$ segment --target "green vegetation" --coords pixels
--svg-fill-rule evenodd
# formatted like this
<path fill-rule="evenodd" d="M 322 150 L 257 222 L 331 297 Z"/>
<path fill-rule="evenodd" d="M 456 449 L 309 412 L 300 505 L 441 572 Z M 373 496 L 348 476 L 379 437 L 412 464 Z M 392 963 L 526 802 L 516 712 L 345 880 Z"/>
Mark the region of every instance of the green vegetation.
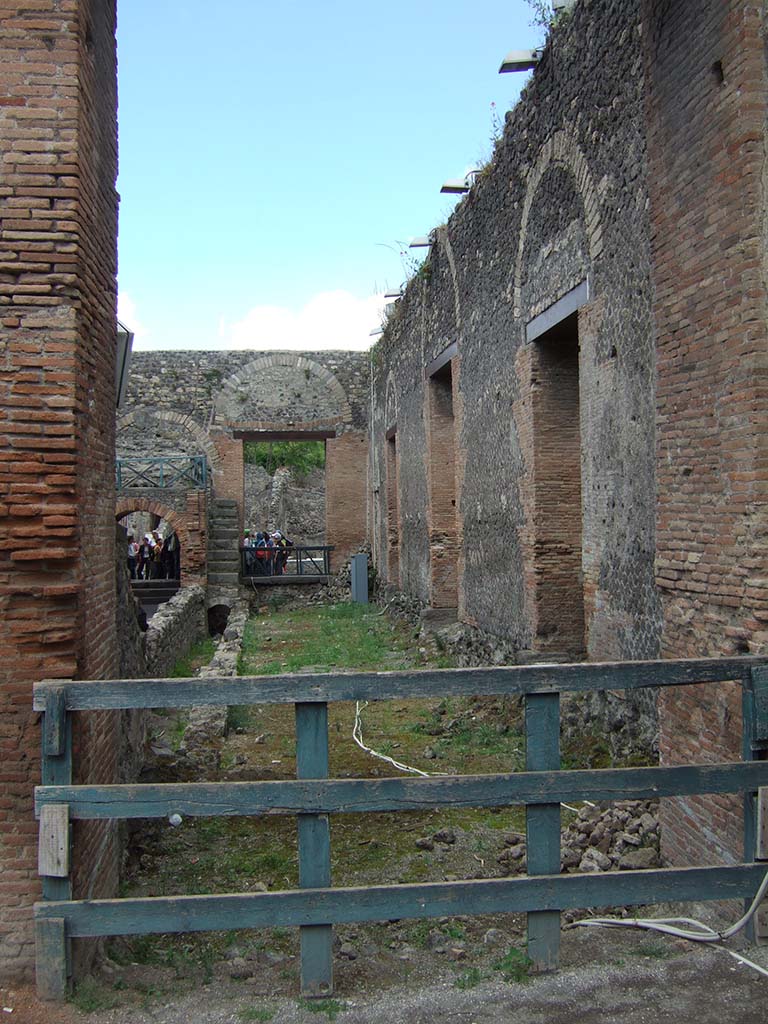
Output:
<path fill-rule="evenodd" d="M 69 1000 L 81 1013 L 89 1014 L 113 1009 L 120 1005 L 120 998 L 115 995 L 114 991 L 90 977 L 87 977 L 77 984 Z"/>
<path fill-rule="evenodd" d="M 171 677 L 180 678 L 194 676 L 197 670 L 210 662 L 215 653 L 216 645 L 211 637 L 205 637 L 191 648 L 187 654 L 176 661 L 171 672 Z"/>
<path fill-rule="evenodd" d="M 472 967 L 456 977 L 454 985 L 461 990 L 466 990 L 474 988 L 483 980 L 488 976 L 478 967 Z"/>
<path fill-rule="evenodd" d="M 273 1019 L 276 1011 L 272 1009 L 249 1007 L 245 1007 L 238 1012 L 238 1015 L 241 1020 L 249 1022 L 255 1021 L 260 1022 L 267 1022 Z"/>
<path fill-rule="evenodd" d="M 635 949 L 630 951 L 635 955 L 644 957 L 648 959 L 657 959 L 661 960 L 670 958 L 672 954 L 670 947 L 659 941 L 651 940 L 640 942 Z"/>
<path fill-rule="evenodd" d="M 524 983 L 530 981 L 530 970 L 532 963 L 526 952 L 514 946 L 510 946 L 506 954 L 493 964 L 493 969 L 499 972 L 506 982 L 513 983 Z"/>
<path fill-rule="evenodd" d="M 320 999 L 316 1000 L 299 1000 L 299 1006 L 312 1013 L 321 1014 L 326 1014 L 331 1022 L 335 1020 L 339 1013 L 344 1012 L 347 1008 L 347 1004 L 335 999 Z"/>
<path fill-rule="evenodd" d="M 419 660 L 413 656 L 412 637 L 407 627 L 393 626 L 368 606 L 347 603 L 295 610 L 285 616 L 252 619 L 247 625 L 243 641 L 241 660 L 241 674 L 278 674 L 282 672 L 294 672 L 311 667 L 319 672 L 352 668 L 362 671 L 413 667 Z"/>
<path fill-rule="evenodd" d="M 325 467 L 325 441 L 272 441 L 266 442 L 250 441 L 244 443 L 244 462 L 264 467 L 270 475 L 274 474 L 277 468 L 284 466 L 294 469 L 299 475 L 305 475 L 313 469 Z"/>

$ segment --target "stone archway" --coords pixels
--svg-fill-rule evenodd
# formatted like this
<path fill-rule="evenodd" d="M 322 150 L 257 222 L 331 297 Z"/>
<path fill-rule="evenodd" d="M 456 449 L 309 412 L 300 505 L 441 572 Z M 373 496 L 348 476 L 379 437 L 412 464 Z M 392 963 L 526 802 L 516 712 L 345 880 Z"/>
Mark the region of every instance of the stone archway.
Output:
<path fill-rule="evenodd" d="M 516 256 L 509 294 L 513 303 L 515 318 L 522 315 L 521 303 L 522 281 L 525 248 L 528 232 L 528 223 L 539 186 L 546 173 L 554 166 L 563 167 L 571 176 L 583 202 L 584 214 L 584 224 L 588 241 L 590 258 L 593 264 L 603 252 L 602 225 L 598 193 L 587 161 L 574 135 L 566 129 L 557 130 L 542 146 L 535 165 L 528 175 Z"/>
<path fill-rule="evenodd" d="M 132 428 L 145 434 L 142 422 L 152 418 L 177 433 L 185 439 L 184 449 L 190 448 L 189 454 L 204 453 L 212 468 L 218 464 L 219 454 L 206 429 L 190 416 L 186 414 L 152 407 L 134 409 L 121 416 L 117 422 L 117 448 L 120 455 L 121 436 Z M 191 446 L 187 443 L 189 438 L 194 442 Z"/>
<path fill-rule="evenodd" d="M 204 495 L 201 499 L 195 491 L 181 496 L 182 508 L 176 508 L 152 498 L 124 496 L 117 498 L 115 509 L 115 519 L 119 520 L 130 513 L 138 511 L 148 512 L 161 517 L 172 526 L 178 537 L 181 547 L 181 586 L 204 582 L 206 574 L 207 536 L 207 513 Z"/>
<path fill-rule="evenodd" d="M 352 412 L 346 392 L 332 372 L 307 356 L 275 351 L 252 361 L 224 381 L 215 402 L 217 424 L 240 425 L 255 430 L 307 430 L 333 427 L 339 433 L 352 422 Z"/>

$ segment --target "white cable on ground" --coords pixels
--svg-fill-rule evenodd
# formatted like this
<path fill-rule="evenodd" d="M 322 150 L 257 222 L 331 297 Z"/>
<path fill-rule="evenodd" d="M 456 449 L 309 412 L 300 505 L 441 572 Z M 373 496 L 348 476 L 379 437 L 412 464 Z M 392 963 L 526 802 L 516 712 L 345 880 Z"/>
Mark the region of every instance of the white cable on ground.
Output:
<path fill-rule="evenodd" d="M 719 944 L 735 935 L 744 928 L 756 913 L 768 888 L 768 871 L 767 871 L 748 910 L 731 926 L 720 932 L 697 920 L 681 917 L 651 919 L 635 918 L 618 919 L 612 918 L 591 918 L 574 922 L 570 927 L 582 927 L 635 928 L 669 935 L 694 942 L 710 943 L 727 952 L 739 960 L 768 976 L 768 971 L 744 957 Z M 688 928 L 679 927 L 686 924 Z M 692 932 L 691 928 L 698 929 Z"/>
<path fill-rule="evenodd" d="M 423 777 L 440 776 L 447 776 L 451 773 L 434 772 L 432 773 L 403 764 L 388 756 L 372 749 L 363 742 L 361 712 L 369 705 L 369 701 L 360 702 L 356 702 L 355 720 L 353 728 L 353 739 L 360 748 L 367 753 L 390 764 L 398 770 L 415 774 Z"/>

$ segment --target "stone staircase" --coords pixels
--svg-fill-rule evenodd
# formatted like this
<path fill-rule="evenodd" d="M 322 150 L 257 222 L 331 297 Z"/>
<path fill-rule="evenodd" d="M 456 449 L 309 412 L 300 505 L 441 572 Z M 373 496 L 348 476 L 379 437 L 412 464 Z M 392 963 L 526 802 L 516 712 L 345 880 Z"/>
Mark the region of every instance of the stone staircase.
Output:
<path fill-rule="evenodd" d="M 238 587 L 240 565 L 239 544 L 240 540 L 238 511 L 236 501 L 227 499 L 217 499 L 212 502 L 210 518 L 208 549 L 208 587 L 219 588 Z"/>

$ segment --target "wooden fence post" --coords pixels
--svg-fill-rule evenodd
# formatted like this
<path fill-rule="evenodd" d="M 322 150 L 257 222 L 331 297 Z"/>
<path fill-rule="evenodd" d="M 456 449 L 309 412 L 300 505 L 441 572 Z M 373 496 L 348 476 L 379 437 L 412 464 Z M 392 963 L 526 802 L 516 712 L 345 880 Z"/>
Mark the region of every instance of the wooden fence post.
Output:
<path fill-rule="evenodd" d="M 559 693 L 527 695 L 525 705 L 526 745 L 526 770 L 539 771 L 560 768 L 560 753 L 559 736 L 560 712 Z M 560 841 L 560 803 L 529 804 L 526 815 L 527 851 L 527 871 L 528 875 L 559 874 L 561 862 Z M 556 969 L 558 965 L 560 940 L 560 912 L 547 910 L 528 913 L 527 920 L 528 952 L 534 970 L 540 972 Z"/>
<path fill-rule="evenodd" d="M 744 683 L 742 694 L 742 719 L 743 723 L 742 756 L 745 761 L 763 759 L 768 748 L 768 670 L 764 667 L 753 667 L 750 672 L 749 680 Z M 743 827 L 744 861 L 748 863 L 756 861 L 758 842 L 758 793 L 747 790 L 743 796 Z M 757 915 L 748 922 L 744 932 L 749 941 L 753 942 L 765 932 L 764 911 L 758 910 Z M 750 904 L 751 900 L 745 900 L 745 910 Z"/>
<path fill-rule="evenodd" d="M 40 816 L 38 843 L 38 864 L 44 900 L 70 900 L 72 896 L 70 853 L 70 830 L 68 809 L 65 805 L 48 807 Z M 72 718 L 66 709 L 66 689 L 63 685 L 52 689 L 47 693 L 42 724 L 42 785 L 72 785 Z M 70 958 L 70 942 L 67 938 L 65 919 L 55 919 L 48 921 L 39 920 L 35 923 L 37 992 L 41 999 L 57 1000 L 64 998 L 68 982 Z"/>
<path fill-rule="evenodd" d="M 316 778 L 328 778 L 328 748 L 327 703 L 296 703 L 297 775 L 299 779 Z M 299 882 L 301 888 L 323 888 L 331 885 L 329 820 L 327 814 L 298 814 Z M 307 997 L 321 997 L 330 995 L 333 990 L 332 925 L 313 925 L 300 927 L 301 953 L 301 993 Z"/>

